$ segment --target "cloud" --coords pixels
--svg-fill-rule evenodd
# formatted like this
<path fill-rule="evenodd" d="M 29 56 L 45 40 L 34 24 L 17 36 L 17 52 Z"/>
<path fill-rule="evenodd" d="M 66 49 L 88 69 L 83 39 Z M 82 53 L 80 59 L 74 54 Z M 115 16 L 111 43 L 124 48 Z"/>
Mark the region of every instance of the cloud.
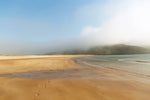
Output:
<path fill-rule="evenodd" d="M 103 7 L 108 9 L 103 9 L 106 11 L 102 13 L 103 12 L 98 13 L 98 15 L 103 15 L 103 17 L 106 13 L 106 16 L 109 15 L 109 18 L 102 24 L 100 23 L 99 27 L 90 26 L 84 27 L 81 33 L 81 37 L 88 39 L 87 41 L 95 41 L 95 44 L 110 44 L 121 43 L 125 43 L 145 45 L 150 45 L 150 39 L 149 41 L 150 35 L 150 27 L 149 29 L 150 23 L 150 1 L 146 0 L 145 1 L 135 0 L 131 0 L 133 1 L 128 1 L 125 3 L 121 2 L 117 2 L 115 5 L 114 3 L 111 5 L 105 5 L 105 7 Z"/>

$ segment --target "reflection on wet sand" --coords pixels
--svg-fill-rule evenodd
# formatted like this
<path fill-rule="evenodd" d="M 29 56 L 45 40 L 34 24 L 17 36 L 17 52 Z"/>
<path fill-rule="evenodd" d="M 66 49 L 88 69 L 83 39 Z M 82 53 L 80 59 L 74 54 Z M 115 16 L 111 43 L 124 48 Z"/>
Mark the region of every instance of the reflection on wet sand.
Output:
<path fill-rule="evenodd" d="M 149 94 L 150 92 L 150 77 L 143 74 L 140 74 L 124 70 L 125 69 L 119 69 L 112 67 L 107 67 L 96 65 L 95 65 L 89 61 L 78 58 L 74 58 L 76 59 L 73 59 L 75 63 L 79 65 L 80 67 L 73 69 L 69 69 L 58 71 L 40 71 L 23 73 L 19 74 L 7 75 L 1 75 L 0 80 L 0 100 L 33 100 L 85 100 L 83 99 L 90 100 L 149 100 L 150 96 Z"/>

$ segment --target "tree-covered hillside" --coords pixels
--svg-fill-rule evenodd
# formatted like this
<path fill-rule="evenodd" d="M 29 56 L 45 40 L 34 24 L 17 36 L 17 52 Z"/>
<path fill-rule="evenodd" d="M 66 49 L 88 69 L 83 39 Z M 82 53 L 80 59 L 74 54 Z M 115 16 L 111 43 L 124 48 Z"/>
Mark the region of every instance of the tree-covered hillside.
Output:
<path fill-rule="evenodd" d="M 108 55 L 108 54 L 112 55 L 116 54 L 120 55 L 118 54 L 141 54 L 150 53 L 150 50 L 146 48 L 135 46 L 126 45 L 122 44 L 117 45 L 107 46 L 99 47 L 99 46 L 91 48 L 88 50 L 87 51 L 88 54 L 103 54 Z"/>
<path fill-rule="evenodd" d="M 86 50 L 82 49 L 71 50 L 67 50 L 62 52 L 48 53 L 49 54 L 86 54 L 101 55 L 114 55 L 129 54 L 143 54 L 150 53 L 150 49 L 145 48 L 143 47 L 135 46 L 120 44 L 116 44 L 118 45 L 103 46 L 99 46 L 91 47 L 91 48 Z"/>

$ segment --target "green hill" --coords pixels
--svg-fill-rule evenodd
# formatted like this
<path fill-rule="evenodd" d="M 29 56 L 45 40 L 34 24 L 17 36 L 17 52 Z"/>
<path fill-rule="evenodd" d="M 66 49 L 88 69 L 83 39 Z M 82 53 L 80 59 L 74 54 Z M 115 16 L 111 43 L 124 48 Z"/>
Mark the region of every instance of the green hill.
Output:
<path fill-rule="evenodd" d="M 99 46 L 91 48 L 88 50 L 87 51 L 88 54 L 99 54 L 97 55 L 101 54 L 108 55 L 113 55 L 118 54 L 116 55 L 127 54 L 141 54 L 150 53 L 150 50 L 149 49 L 137 46 L 133 46 L 121 44 L 117 44 L 119 45 L 106 46 L 100 47 Z"/>
<path fill-rule="evenodd" d="M 51 54 L 85 54 L 100 55 L 117 55 L 132 54 L 143 54 L 150 53 L 150 49 L 144 48 L 145 47 L 134 46 L 121 44 L 117 44 L 117 45 L 104 46 L 100 46 L 90 47 L 92 48 L 85 50 L 81 49 L 71 50 L 67 50 L 62 52 L 48 53 Z"/>

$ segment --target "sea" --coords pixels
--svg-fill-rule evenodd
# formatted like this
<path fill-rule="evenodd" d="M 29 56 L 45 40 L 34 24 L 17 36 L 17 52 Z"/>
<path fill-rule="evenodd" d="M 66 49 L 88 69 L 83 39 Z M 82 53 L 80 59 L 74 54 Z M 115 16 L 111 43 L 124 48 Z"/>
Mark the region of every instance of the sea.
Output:
<path fill-rule="evenodd" d="M 106 55 L 102 56 L 104 55 L 97 56 L 83 57 L 79 59 L 83 61 L 84 61 L 90 64 L 96 65 L 98 67 L 106 67 L 118 69 L 134 73 L 141 74 L 148 76 L 150 76 L 150 54 L 137 54 L 135 55 Z"/>

